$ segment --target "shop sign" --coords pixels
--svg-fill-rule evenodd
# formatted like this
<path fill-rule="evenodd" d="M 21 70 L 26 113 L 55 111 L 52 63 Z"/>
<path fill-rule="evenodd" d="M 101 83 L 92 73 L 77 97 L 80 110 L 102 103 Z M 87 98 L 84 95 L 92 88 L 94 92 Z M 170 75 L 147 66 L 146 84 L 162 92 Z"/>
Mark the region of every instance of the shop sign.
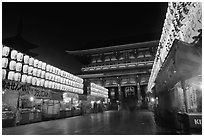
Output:
<path fill-rule="evenodd" d="M 25 93 L 29 94 L 29 89 L 28 85 L 23 84 L 19 82 L 11 81 L 7 80 L 3 80 L 2 83 L 2 89 L 5 90 L 20 91 L 21 95 L 22 93 L 25 94 L 27 94 Z"/>
<path fill-rule="evenodd" d="M 51 96 L 50 91 L 42 88 L 32 87 L 31 86 L 30 93 L 30 94 L 34 96 L 36 98 L 51 98 Z"/>
<path fill-rule="evenodd" d="M 189 119 L 189 124 L 190 128 L 202 128 L 202 114 L 198 115 L 194 114 L 196 115 L 188 115 Z"/>

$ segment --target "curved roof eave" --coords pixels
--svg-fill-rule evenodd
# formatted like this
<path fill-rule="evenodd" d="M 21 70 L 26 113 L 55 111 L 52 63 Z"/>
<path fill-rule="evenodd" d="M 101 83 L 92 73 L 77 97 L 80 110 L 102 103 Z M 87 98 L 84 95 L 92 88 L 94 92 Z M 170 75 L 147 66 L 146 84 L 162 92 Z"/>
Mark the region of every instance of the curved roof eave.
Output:
<path fill-rule="evenodd" d="M 159 40 L 153 40 L 155 41 L 142 42 L 138 43 L 134 43 L 130 44 L 120 45 L 108 47 L 99 48 L 89 49 L 84 50 L 68 51 L 69 50 L 65 51 L 69 54 L 78 55 L 84 55 L 98 53 L 111 52 L 117 50 L 126 50 L 135 48 L 135 45 L 137 48 L 141 47 L 147 47 L 155 45 L 158 45 L 159 44 Z"/>

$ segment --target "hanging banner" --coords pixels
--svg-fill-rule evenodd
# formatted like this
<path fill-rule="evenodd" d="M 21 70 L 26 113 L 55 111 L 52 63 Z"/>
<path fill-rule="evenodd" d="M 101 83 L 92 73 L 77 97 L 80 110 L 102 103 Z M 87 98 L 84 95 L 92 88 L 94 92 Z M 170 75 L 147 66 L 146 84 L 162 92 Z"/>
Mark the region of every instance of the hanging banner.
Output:
<path fill-rule="evenodd" d="M 7 80 L 3 80 L 2 83 L 2 89 L 8 91 L 17 91 L 21 94 L 19 95 L 29 94 L 30 87 L 27 85 L 20 82 L 18 82 Z"/>

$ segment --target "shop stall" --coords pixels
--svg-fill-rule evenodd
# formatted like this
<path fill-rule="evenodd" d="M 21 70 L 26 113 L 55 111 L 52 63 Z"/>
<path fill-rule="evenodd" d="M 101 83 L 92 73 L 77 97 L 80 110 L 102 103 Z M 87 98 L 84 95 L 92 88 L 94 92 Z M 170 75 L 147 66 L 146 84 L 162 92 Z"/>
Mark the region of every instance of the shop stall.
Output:
<path fill-rule="evenodd" d="M 77 107 L 79 103 L 78 97 L 71 98 L 71 106 L 63 101 L 63 93 L 67 92 L 75 94 L 83 94 L 83 79 L 51 65 L 29 56 L 7 46 L 3 45 L 2 50 L 2 87 L 3 85 L 2 96 L 3 104 L 8 105 L 14 115 L 15 124 L 24 124 L 42 121 L 51 119 L 62 118 L 70 115 L 74 116 L 79 114 L 79 110 Z M 62 114 L 64 109 L 66 112 L 66 105 L 69 106 L 69 109 L 74 111 L 69 112 L 65 115 Z M 2 112 L 6 116 L 3 118 L 9 117 L 9 112 Z"/>

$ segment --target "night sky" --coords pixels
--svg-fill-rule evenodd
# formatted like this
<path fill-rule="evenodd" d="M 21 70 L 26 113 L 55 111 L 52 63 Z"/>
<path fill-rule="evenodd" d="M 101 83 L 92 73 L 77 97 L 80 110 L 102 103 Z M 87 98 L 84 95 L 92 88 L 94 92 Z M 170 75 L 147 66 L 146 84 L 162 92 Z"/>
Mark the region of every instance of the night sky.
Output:
<path fill-rule="evenodd" d="M 72 73 L 76 74 L 80 73 L 81 64 L 75 60 L 75 58 L 66 54 L 65 50 L 77 50 L 94 48 L 111 46 L 148 41 L 155 40 L 159 41 L 167 9 L 167 3 L 162 3 L 156 2 L 152 3 L 146 2 L 142 3 L 136 2 L 116 2 L 112 3 L 98 2 L 93 3 L 89 2 L 82 3 L 80 2 L 72 3 L 74 2 L 55 2 L 35 3 L 31 2 L 27 3 L 19 2 L 15 3 L 13 2 L 3 3 L 2 12 L 2 35 L 3 39 L 16 36 L 20 19 L 22 16 L 23 27 L 21 35 L 24 39 L 38 46 L 39 47 L 29 51 L 39 54 L 36 58 L 43 61 Z"/>

